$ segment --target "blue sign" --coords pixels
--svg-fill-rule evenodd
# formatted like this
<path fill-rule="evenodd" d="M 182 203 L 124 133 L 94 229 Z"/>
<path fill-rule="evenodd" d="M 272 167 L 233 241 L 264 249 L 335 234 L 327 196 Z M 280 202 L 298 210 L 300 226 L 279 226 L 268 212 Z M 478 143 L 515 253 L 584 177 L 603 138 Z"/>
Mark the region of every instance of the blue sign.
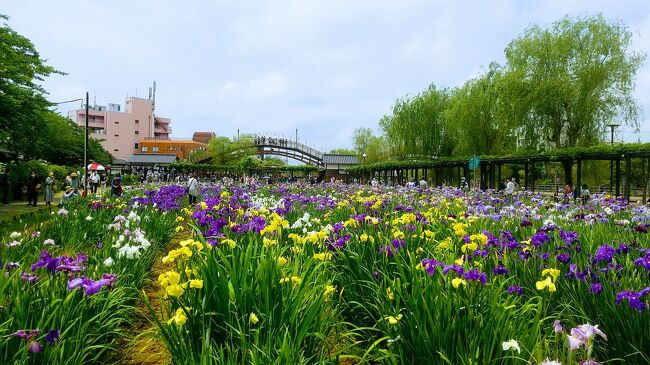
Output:
<path fill-rule="evenodd" d="M 470 170 L 474 170 L 478 168 L 480 163 L 480 158 L 479 156 L 475 156 L 469 159 L 469 168 Z"/>

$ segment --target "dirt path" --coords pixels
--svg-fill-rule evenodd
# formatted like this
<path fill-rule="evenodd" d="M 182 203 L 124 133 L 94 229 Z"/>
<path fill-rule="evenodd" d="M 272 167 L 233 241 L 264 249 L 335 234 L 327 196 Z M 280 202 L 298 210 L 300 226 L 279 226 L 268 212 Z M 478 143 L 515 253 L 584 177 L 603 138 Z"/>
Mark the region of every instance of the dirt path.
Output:
<path fill-rule="evenodd" d="M 124 354 L 118 364 L 127 365 L 164 365 L 171 364 L 170 356 L 162 340 L 159 338 L 157 329 L 151 323 L 150 319 L 151 314 L 148 308 L 142 300 L 138 300 L 136 304 L 136 312 L 134 321 L 126 336 L 118 344 L 118 349 L 123 348 Z M 177 246 L 181 240 L 186 239 L 187 233 L 180 232 L 174 235 L 155 260 L 149 278 L 143 287 L 143 290 L 153 308 L 155 313 L 160 313 L 162 304 L 161 299 L 162 295 L 161 288 L 158 284 L 158 276 L 163 273 L 175 267 L 173 263 L 163 264 L 161 259 L 171 249 Z"/>

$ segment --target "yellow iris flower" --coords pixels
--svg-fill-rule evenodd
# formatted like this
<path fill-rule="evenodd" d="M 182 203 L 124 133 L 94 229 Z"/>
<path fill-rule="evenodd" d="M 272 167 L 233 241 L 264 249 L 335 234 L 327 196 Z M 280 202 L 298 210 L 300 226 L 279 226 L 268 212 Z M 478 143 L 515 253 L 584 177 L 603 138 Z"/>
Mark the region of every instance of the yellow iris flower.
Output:
<path fill-rule="evenodd" d="M 537 290 L 542 290 L 546 288 L 548 288 L 549 293 L 550 292 L 555 292 L 556 290 L 556 286 L 552 281 L 550 276 L 547 276 L 545 280 L 536 282 L 536 286 Z"/>

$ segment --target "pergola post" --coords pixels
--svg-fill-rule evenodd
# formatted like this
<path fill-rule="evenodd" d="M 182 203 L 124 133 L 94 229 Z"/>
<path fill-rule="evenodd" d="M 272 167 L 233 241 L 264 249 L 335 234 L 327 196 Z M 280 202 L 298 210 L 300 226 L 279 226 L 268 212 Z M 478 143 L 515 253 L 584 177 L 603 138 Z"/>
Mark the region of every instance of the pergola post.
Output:
<path fill-rule="evenodd" d="M 577 199 L 580 197 L 582 186 L 582 178 L 581 180 L 582 174 L 582 159 L 578 158 L 577 161 L 577 172 L 576 183 L 576 187 L 574 190 L 574 198 Z"/>
<path fill-rule="evenodd" d="M 529 164 L 527 161 L 524 165 L 524 190 L 528 190 L 529 171 Z"/>
<path fill-rule="evenodd" d="M 616 197 L 620 196 L 620 161 L 621 163 L 620 158 L 617 158 L 616 162 L 615 163 L 615 195 Z"/>
<path fill-rule="evenodd" d="M 641 175 L 643 178 L 643 204 L 645 204 L 648 200 L 647 201 L 648 194 L 647 196 L 648 190 L 648 178 L 646 175 L 646 166 L 645 168 L 646 163 L 650 162 L 650 160 L 646 159 L 645 159 L 641 161 Z"/>
<path fill-rule="evenodd" d="M 502 164 L 498 164 L 497 167 L 497 191 L 500 185 L 502 181 Z"/>
<path fill-rule="evenodd" d="M 486 164 L 481 164 L 479 174 L 480 172 L 479 183 L 479 188 L 485 191 L 487 183 L 486 182 L 487 168 Z"/>
<path fill-rule="evenodd" d="M 631 194 L 631 168 L 632 170 L 631 163 L 631 157 L 627 156 L 625 158 L 626 162 L 625 181 L 625 196 L 628 201 L 629 201 Z"/>
<path fill-rule="evenodd" d="M 535 166 L 534 162 L 532 163 L 531 164 L 531 171 L 532 175 L 531 180 L 531 190 L 534 194 L 535 188 L 535 175 L 536 177 L 535 170 Z"/>

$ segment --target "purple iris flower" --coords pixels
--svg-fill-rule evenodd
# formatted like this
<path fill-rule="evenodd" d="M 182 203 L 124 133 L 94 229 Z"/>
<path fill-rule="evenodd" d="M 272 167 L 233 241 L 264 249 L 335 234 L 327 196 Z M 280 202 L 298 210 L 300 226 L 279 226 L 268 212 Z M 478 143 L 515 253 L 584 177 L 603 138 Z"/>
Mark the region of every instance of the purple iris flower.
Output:
<path fill-rule="evenodd" d="M 375 277 L 377 279 L 381 278 L 382 275 L 381 274 L 379 271 L 373 271 L 372 273 L 373 277 Z"/>
<path fill-rule="evenodd" d="M 393 239 L 391 242 L 392 246 L 397 249 L 404 247 L 405 247 L 405 241 L 400 239 Z"/>
<path fill-rule="evenodd" d="M 578 241 L 578 236 L 577 232 L 560 230 L 559 233 L 561 239 L 569 246 Z"/>
<path fill-rule="evenodd" d="M 60 336 L 60 331 L 57 329 L 52 329 L 47 333 L 45 337 L 45 341 L 49 344 L 53 344 L 53 343 L 57 342 Z"/>
<path fill-rule="evenodd" d="M 380 247 L 379 254 L 381 254 L 385 253 L 387 256 L 392 257 L 394 256 L 393 247 L 390 245 L 382 245 L 384 246 Z"/>
<path fill-rule="evenodd" d="M 340 231 L 344 228 L 344 224 L 340 222 L 338 222 L 334 224 L 332 228 L 334 233 L 338 233 Z"/>
<path fill-rule="evenodd" d="M 509 270 L 502 264 L 500 264 L 492 270 L 495 275 L 501 275 L 508 276 L 509 274 Z"/>
<path fill-rule="evenodd" d="M 486 284 L 487 280 L 487 276 L 486 274 L 481 272 L 477 269 L 472 269 L 463 274 L 464 278 L 470 281 L 480 281 L 481 284 Z"/>
<path fill-rule="evenodd" d="M 513 285 L 508 287 L 508 294 L 511 295 L 523 295 L 524 291 L 524 289 L 520 286 Z"/>
<path fill-rule="evenodd" d="M 623 243 L 621 244 L 620 244 L 616 250 L 616 253 L 619 254 L 625 254 L 629 253 L 630 250 L 629 246 Z"/>
<path fill-rule="evenodd" d="M 102 279 L 96 280 L 98 281 L 91 280 L 84 276 L 70 280 L 67 286 L 69 290 L 73 290 L 78 287 L 84 288 L 84 294 L 90 296 L 95 294 L 99 292 L 104 287 L 113 288 L 113 285 L 117 278 L 117 276 L 113 274 L 103 274 Z"/>
<path fill-rule="evenodd" d="M 454 265 L 446 265 L 444 266 L 442 271 L 444 276 L 446 276 L 449 271 L 454 271 L 458 276 L 462 276 L 464 272 L 464 271 L 463 267 L 457 264 L 452 264 Z"/>
<path fill-rule="evenodd" d="M 650 225 L 646 223 L 644 224 L 639 224 L 633 228 L 633 231 L 640 233 L 648 233 L 648 228 Z"/>
<path fill-rule="evenodd" d="M 593 261 L 593 265 L 595 265 L 603 261 L 608 263 L 612 261 L 613 258 L 616 251 L 612 246 L 606 245 L 602 245 L 597 248 L 597 251 L 595 257 L 594 255 Z"/>
<path fill-rule="evenodd" d="M 529 220 L 525 218 L 521 221 L 520 226 L 523 227 L 527 227 L 532 225 L 532 222 Z"/>
<path fill-rule="evenodd" d="M 421 263 L 425 269 L 428 275 L 432 276 L 435 274 L 435 270 L 437 266 L 441 266 L 445 264 L 441 263 L 434 259 L 422 259 Z"/>
<path fill-rule="evenodd" d="M 619 305 L 622 300 L 627 300 L 630 307 L 642 313 L 647 307 L 646 303 L 641 299 L 650 292 L 650 287 L 647 287 L 639 292 L 635 292 L 631 290 L 627 290 L 620 292 L 616 295 L 616 304 Z"/>
<path fill-rule="evenodd" d="M 590 292 L 595 295 L 600 293 L 603 291 L 603 287 L 601 283 L 592 283 L 589 289 Z"/>
<path fill-rule="evenodd" d="M 567 253 L 562 253 L 558 255 L 557 254 L 556 258 L 560 263 L 565 264 L 569 263 L 571 260 L 571 256 Z"/>
<path fill-rule="evenodd" d="M 9 336 L 18 337 L 28 342 L 28 352 L 33 353 L 37 353 L 42 351 L 42 347 L 40 343 L 34 339 L 40 334 L 40 329 L 36 327 L 36 329 L 28 331 L 23 330 L 19 330 Z"/>
<path fill-rule="evenodd" d="M 34 284 L 38 281 L 38 277 L 36 275 L 29 273 L 23 272 L 21 275 L 21 279 L 26 282 L 33 285 Z"/>
<path fill-rule="evenodd" d="M 95 245 L 96 248 L 99 249 L 103 248 L 103 242 L 104 241 L 98 240 Z"/>
<path fill-rule="evenodd" d="M 648 271 L 650 271 L 650 256 L 646 256 L 644 257 L 640 257 L 635 260 L 634 263 L 635 266 L 642 266 Z"/>
<path fill-rule="evenodd" d="M 546 232 L 542 230 L 538 230 L 531 238 L 531 244 L 537 247 L 541 247 L 544 243 L 549 242 L 551 239 Z"/>

